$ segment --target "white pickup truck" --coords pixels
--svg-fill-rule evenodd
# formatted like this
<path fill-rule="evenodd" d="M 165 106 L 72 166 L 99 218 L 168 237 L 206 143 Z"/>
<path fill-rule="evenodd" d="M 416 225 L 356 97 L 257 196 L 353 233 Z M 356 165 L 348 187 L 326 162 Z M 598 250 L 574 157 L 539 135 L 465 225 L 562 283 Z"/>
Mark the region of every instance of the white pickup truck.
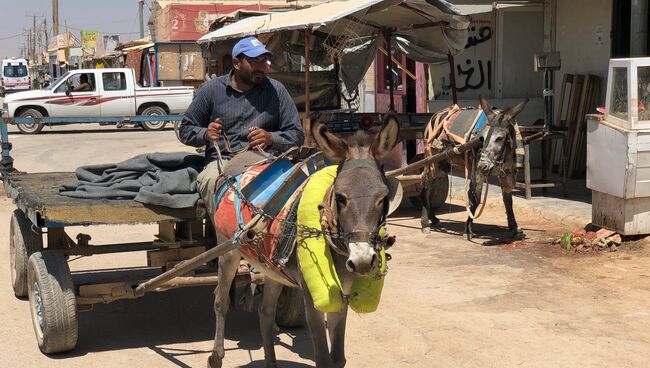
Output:
<path fill-rule="evenodd" d="M 110 69 L 82 69 L 69 71 L 52 83 L 47 89 L 21 92 L 6 96 L 2 107 L 10 118 L 21 117 L 59 117 L 63 118 L 86 117 L 126 117 L 138 115 L 168 115 L 184 113 L 190 104 L 194 93 L 192 87 L 161 87 L 143 88 L 136 83 L 133 69 L 123 68 L 112 68 Z M 43 129 L 43 123 L 17 124 L 20 131 L 33 134 L 38 133 Z M 162 130 L 168 121 L 142 121 L 141 126 L 146 130 Z"/>

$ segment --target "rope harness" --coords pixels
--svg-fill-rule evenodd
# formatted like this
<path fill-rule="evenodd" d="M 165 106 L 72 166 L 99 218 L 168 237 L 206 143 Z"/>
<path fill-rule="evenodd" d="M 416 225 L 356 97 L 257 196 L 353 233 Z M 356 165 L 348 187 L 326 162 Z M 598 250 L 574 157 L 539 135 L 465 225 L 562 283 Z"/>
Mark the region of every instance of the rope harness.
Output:
<path fill-rule="evenodd" d="M 384 228 L 386 215 L 388 211 L 388 201 L 384 201 L 384 207 L 380 222 L 373 232 L 343 232 L 337 219 L 338 213 L 333 194 L 334 184 L 328 189 L 326 197 L 318 208 L 321 218 L 321 229 L 308 226 L 298 223 L 293 217 L 280 218 L 268 214 L 262 209 L 249 201 L 242 192 L 241 183 L 239 176 L 225 176 L 225 185 L 234 192 L 234 201 L 238 230 L 231 239 L 240 239 L 245 231 L 245 225 L 242 213 L 242 207 L 247 206 L 254 217 L 258 216 L 268 222 L 277 221 L 286 229 L 294 229 L 303 238 L 319 238 L 323 236 L 332 250 L 343 257 L 349 257 L 350 253 L 348 243 L 353 242 L 367 242 L 372 245 L 376 251 L 389 248 L 395 243 L 395 236 L 383 236 L 379 233 Z M 263 239 L 267 237 L 274 237 L 279 240 L 285 234 L 273 235 L 264 230 L 248 235 L 250 241 L 246 244 L 256 250 L 260 261 L 272 265 L 272 260 L 264 254 Z M 340 165 L 337 172 L 359 167 L 366 167 L 378 169 L 382 173 L 382 177 L 386 180 L 375 160 L 349 160 Z M 386 272 L 376 274 L 376 278 L 379 279 L 385 276 L 388 268 L 386 266 Z M 381 269 L 381 256 L 380 260 L 379 269 Z M 387 253 L 387 260 L 391 259 Z"/>

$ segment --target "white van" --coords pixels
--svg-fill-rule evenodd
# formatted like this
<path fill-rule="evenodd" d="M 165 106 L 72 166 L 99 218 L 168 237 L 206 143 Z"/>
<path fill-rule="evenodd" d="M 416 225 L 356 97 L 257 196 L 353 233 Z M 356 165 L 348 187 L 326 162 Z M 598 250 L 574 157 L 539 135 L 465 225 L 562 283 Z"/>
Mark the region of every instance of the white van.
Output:
<path fill-rule="evenodd" d="M 0 97 L 4 97 L 6 93 L 10 92 L 27 90 L 31 89 L 31 78 L 28 72 L 28 63 L 26 59 L 11 58 L 2 60 L 2 63 L 0 71 Z"/>

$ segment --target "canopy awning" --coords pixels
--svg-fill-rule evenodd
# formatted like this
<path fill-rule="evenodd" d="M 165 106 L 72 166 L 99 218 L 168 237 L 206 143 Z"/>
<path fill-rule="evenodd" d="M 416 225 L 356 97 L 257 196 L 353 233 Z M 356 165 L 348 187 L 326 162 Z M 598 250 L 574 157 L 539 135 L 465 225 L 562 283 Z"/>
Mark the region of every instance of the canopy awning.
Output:
<path fill-rule="evenodd" d="M 340 36 L 351 38 L 371 36 L 381 37 L 382 31 L 391 30 L 395 44 L 413 60 L 423 62 L 435 62 L 446 60 L 448 53 L 455 55 L 463 51 L 467 41 L 467 33 L 470 22 L 470 18 L 453 5 L 443 0 L 348 0 L 344 1 L 332 1 L 300 10 L 269 14 L 247 18 L 207 34 L 198 40 L 199 44 L 249 36 L 284 31 L 311 29 L 333 37 Z"/>

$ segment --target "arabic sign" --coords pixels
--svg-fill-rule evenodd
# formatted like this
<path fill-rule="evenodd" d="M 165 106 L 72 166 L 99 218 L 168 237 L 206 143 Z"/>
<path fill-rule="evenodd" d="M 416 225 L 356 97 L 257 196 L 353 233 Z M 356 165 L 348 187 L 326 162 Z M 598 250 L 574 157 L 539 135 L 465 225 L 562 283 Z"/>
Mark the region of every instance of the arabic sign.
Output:
<path fill-rule="evenodd" d="M 470 26 L 468 37 L 464 52 L 455 58 L 453 69 L 455 75 L 458 99 L 475 98 L 479 95 L 490 96 L 494 95 L 495 82 L 494 77 L 496 67 L 493 62 L 492 49 L 495 41 L 494 30 L 494 25 L 490 14 L 476 14 Z M 449 65 L 446 63 L 430 67 L 433 92 L 437 99 L 451 99 L 451 86 Z"/>
<path fill-rule="evenodd" d="M 95 47 L 95 43 L 98 36 L 99 36 L 99 32 L 95 30 L 82 30 L 80 35 L 81 35 L 82 48 L 86 49 L 90 49 Z"/>

